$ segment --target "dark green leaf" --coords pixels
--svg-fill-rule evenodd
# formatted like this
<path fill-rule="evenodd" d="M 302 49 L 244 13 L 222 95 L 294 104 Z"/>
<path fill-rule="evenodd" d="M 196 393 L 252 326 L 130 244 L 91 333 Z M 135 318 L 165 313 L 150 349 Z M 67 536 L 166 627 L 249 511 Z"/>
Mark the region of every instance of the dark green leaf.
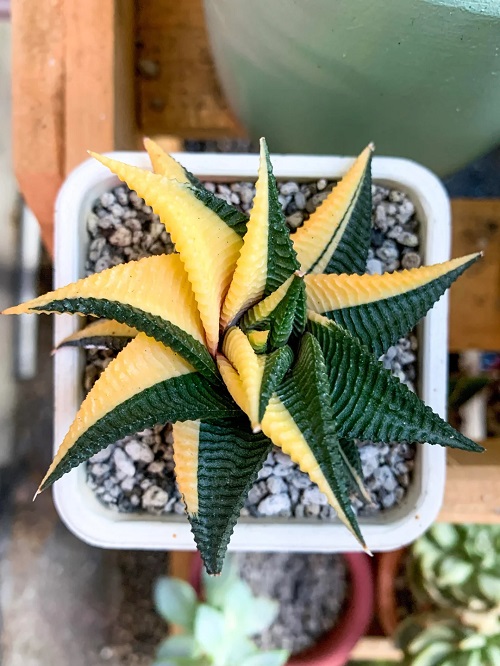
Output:
<path fill-rule="evenodd" d="M 239 420 L 230 420 L 222 422 L 205 421 L 200 424 L 198 458 L 198 513 L 190 518 L 193 534 L 209 574 L 216 574 L 220 572 L 231 535 L 250 488 L 271 448 L 271 442 L 261 434 L 255 435 L 250 430 L 247 418 Z"/>
<path fill-rule="evenodd" d="M 265 363 L 261 386 L 261 392 L 259 406 L 259 420 L 262 420 L 267 405 L 271 396 L 276 390 L 281 383 L 286 373 L 289 369 L 293 361 L 293 353 L 290 347 L 284 346 L 267 356 Z"/>
<path fill-rule="evenodd" d="M 244 236 L 246 232 L 247 216 L 239 211 L 234 207 L 207 190 L 203 187 L 196 186 L 191 188 L 193 193 L 205 206 L 211 210 L 224 222 L 237 233 L 240 237 Z M 193 175 L 187 172 L 188 178 Z"/>
<path fill-rule="evenodd" d="M 482 448 L 455 430 L 438 416 L 404 385 L 395 378 L 352 336 L 334 323 L 323 318 L 322 322 L 309 320 L 308 328 L 318 340 L 325 358 L 331 390 L 332 405 L 340 437 L 367 439 L 378 442 L 425 442 L 473 451 L 482 451 Z"/>

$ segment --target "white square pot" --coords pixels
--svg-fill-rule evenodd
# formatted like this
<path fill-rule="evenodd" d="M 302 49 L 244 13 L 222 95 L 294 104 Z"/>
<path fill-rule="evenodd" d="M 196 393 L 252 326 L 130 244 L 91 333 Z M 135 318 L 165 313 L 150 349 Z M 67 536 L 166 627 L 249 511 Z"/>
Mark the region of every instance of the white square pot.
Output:
<path fill-rule="evenodd" d="M 194 549 L 194 542 L 187 519 L 182 516 L 158 516 L 121 514 L 101 505 L 86 484 L 84 467 L 80 466 L 55 483 L 54 492 L 56 506 L 62 520 L 75 535 L 93 545 L 110 548 L 165 549 Z M 368 546 L 373 552 L 394 549 L 415 540 L 435 520 L 442 503 L 445 479 L 445 448 L 425 444 L 419 447 L 411 486 L 402 504 L 373 518 L 364 518 L 359 521 Z M 118 183 L 118 179 L 96 161 L 88 160 L 71 173 L 62 187 L 56 204 L 55 287 L 61 287 L 82 277 L 87 242 L 86 219 L 95 199 Z M 415 205 L 421 225 L 421 245 L 426 265 L 450 259 L 450 215 L 448 198 L 439 180 L 425 168 L 411 161 L 383 157 L 373 159 L 372 171 L 374 182 L 407 192 Z M 229 548 L 236 550 L 299 551 L 320 551 L 337 552 L 358 550 L 359 546 L 349 532 L 340 522 L 321 521 L 316 519 L 274 518 L 259 519 L 243 518 L 236 527 Z M 445 294 L 419 326 L 419 385 L 421 398 L 440 415 L 444 417 L 447 385 L 447 326 L 448 300 Z M 55 356 L 55 452 L 64 437 L 82 400 L 82 355 L 76 348 L 62 348 Z M 198 176 L 210 180 L 254 180 L 258 167 L 258 155 L 185 153 L 176 156 L 183 165 Z M 352 163 L 352 159 L 326 156 L 272 155 L 275 176 L 279 179 L 339 179 Z M 74 332 L 79 325 L 79 317 L 59 314 L 55 319 L 55 343 Z M 143 167 L 149 167 L 147 154 L 134 152 L 117 152 L 109 155 L 125 162 Z"/>

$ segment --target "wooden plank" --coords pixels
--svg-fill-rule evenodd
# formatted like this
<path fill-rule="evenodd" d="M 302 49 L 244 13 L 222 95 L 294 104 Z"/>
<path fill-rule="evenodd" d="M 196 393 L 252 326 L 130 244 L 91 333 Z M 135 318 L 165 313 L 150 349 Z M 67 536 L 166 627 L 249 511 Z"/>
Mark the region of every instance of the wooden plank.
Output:
<path fill-rule="evenodd" d="M 103 152 L 115 149 L 136 148 L 135 110 L 133 85 L 134 81 L 134 4 L 128 0 L 65 0 L 66 39 L 65 66 L 65 120 L 66 126 L 65 167 L 66 173 L 87 158 L 87 149 Z"/>
<path fill-rule="evenodd" d="M 402 652 L 394 646 L 393 642 L 388 637 L 366 636 L 360 639 L 350 655 L 350 659 L 355 660 L 365 660 L 370 661 L 385 660 L 400 663 L 402 658 Z"/>
<path fill-rule="evenodd" d="M 210 51 L 201 0 L 143 0 L 138 6 L 137 24 L 138 36 L 138 66 L 139 126 L 146 135 L 167 134 L 193 139 L 241 136 L 243 131 L 229 110 L 217 80 Z"/>
<path fill-rule="evenodd" d="M 484 453 L 476 454 L 459 451 L 448 451 L 447 479 L 443 507 L 437 519 L 442 522 L 490 524 L 500 524 L 500 438 L 492 438 L 483 442 L 486 449 Z"/>
<path fill-rule="evenodd" d="M 55 197 L 64 177 L 64 59 L 65 41 L 64 18 L 64 0 L 53 0 L 49 2 L 34 2 L 30 0 L 13 0 L 12 5 L 13 69 L 12 99 L 13 113 L 13 149 L 14 171 L 23 197 L 41 224 L 43 242 L 50 251 L 53 246 L 53 217 Z"/>
<path fill-rule="evenodd" d="M 452 256 L 458 256 L 481 250 L 484 251 L 484 258 L 465 273 L 450 290 L 450 351 L 462 351 L 467 349 L 500 350 L 500 199 L 457 199 L 452 201 L 453 228 L 452 243 Z"/>

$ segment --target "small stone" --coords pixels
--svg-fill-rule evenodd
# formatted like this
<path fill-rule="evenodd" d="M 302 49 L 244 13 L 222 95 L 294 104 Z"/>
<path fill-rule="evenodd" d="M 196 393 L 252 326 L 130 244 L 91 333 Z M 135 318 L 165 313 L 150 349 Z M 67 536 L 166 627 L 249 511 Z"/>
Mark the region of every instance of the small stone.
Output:
<path fill-rule="evenodd" d="M 295 194 L 294 199 L 295 204 L 298 210 L 304 210 L 306 206 L 306 199 L 304 193 L 299 191 Z"/>
<path fill-rule="evenodd" d="M 396 240 L 402 245 L 413 248 L 419 246 L 419 240 L 416 234 L 410 232 L 404 231 L 400 235 Z"/>
<path fill-rule="evenodd" d="M 244 185 L 241 189 L 240 194 L 240 199 L 242 203 L 248 204 L 252 202 L 254 194 L 253 193 L 252 189 L 249 187 Z"/>
<path fill-rule="evenodd" d="M 204 186 L 209 192 L 214 193 L 216 192 L 216 187 L 214 183 L 210 182 L 206 182 L 205 181 Z"/>
<path fill-rule="evenodd" d="M 291 229 L 295 229 L 299 227 L 303 222 L 304 217 L 302 212 L 298 211 L 294 213 L 286 218 L 287 223 L 288 225 Z"/>
<path fill-rule="evenodd" d="M 104 464 L 100 463 L 96 463 L 91 465 L 91 473 L 97 478 L 101 478 L 108 474 L 110 471 L 109 465 Z"/>
<path fill-rule="evenodd" d="M 100 202 L 102 206 L 109 209 L 116 201 L 116 199 L 115 195 L 111 192 L 105 192 L 101 195 L 100 200 Z"/>
<path fill-rule="evenodd" d="M 268 494 L 267 487 L 266 483 L 255 483 L 250 489 L 248 495 L 248 502 L 253 505 L 258 505 L 261 500 Z"/>
<path fill-rule="evenodd" d="M 128 206 L 129 202 L 129 189 L 125 186 L 119 186 L 112 190 L 119 204 L 123 206 Z"/>
<path fill-rule="evenodd" d="M 135 482 L 133 477 L 126 477 L 126 478 L 122 480 L 120 485 L 123 491 L 126 492 L 131 492 L 135 486 Z"/>
<path fill-rule="evenodd" d="M 137 440 L 133 440 L 126 443 L 125 450 L 128 455 L 132 460 L 146 464 L 153 462 L 154 458 L 154 454 L 149 446 Z"/>
<path fill-rule="evenodd" d="M 289 468 L 294 467 L 294 463 L 288 455 L 279 450 L 275 450 L 274 453 L 275 462 Z"/>
<path fill-rule="evenodd" d="M 179 515 L 184 515 L 186 511 L 184 503 L 180 500 L 178 500 L 174 505 L 174 512 Z"/>
<path fill-rule="evenodd" d="M 366 264 L 366 270 L 370 275 L 379 274 L 381 275 L 383 272 L 383 266 L 382 262 L 378 259 L 369 259 Z"/>
<path fill-rule="evenodd" d="M 267 480 L 266 484 L 268 490 L 271 494 L 275 494 L 286 493 L 288 489 L 287 484 L 282 477 L 270 476 Z"/>
<path fill-rule="evenodd" d="M 145 492 L 142 498 L 142 505 L 144 509 L 152 511 L 156 511 L 160 510 L 164 507 L 167 502 L 169 498 L 168 493 L 157 485 L 151 485 Z"/>
<path fill-rule="evenodd" d="M 268 477 L 272 475 L 273 471 L 273 468 L 269 466 L 265 465 L 264 465 L 261 469 L 258 474 L 258 479 L 261 480 L 267 479 Z"/>
<path fill-rule="evenodd" d="M 125 211 L 123 207 L 118 203 L 114 203 L 109 209 L 112 215 L 116 218 L 122 218 Z"/>
<path fill-rule="evenodd" d="M 298 193 L 299 189 L 298 184 L 295 182 L 291 181 L 281 184 L 279 187 L 280 192 L 283 196 L 287 196 L 292 195 L 296 193 Z"/>
<path fill-rule="evenodd" d="M 381 247 L 377 249 L 375 253 L 377 257 L 385 261 L 389 261 L 398 258 L 399 254 L 398 250 L 393 240 L 387 240 Z"/>
<path fill-rule="evenodd" d="M 299 470 L 296 470 L 290 474 L 288 481 L 295 487 L 299 489 L 303 489 L 308 488 L 311 484 L 309 477 L 304 473 Z"/>
<path fill-rule="evenodd" d="M 373 476 L 377 483 L 387 491 L 392 492 L 397 486 L 397 481 L 395 476 L 393 472 L 389 466 L 385 465 L 374 469 Z"/>
<path fill-rule="evenodd" d="M 327 186 L 327 180 L 325 179 L 319 179 L 316 184 L 318 191 L 320 191 L 324 190 Z"/>
<path fill-rule="evenodd" d="M 131 476 L 131 477 L 135 475 L 135 466 L 132 461 L 125 452 L 120 448 L 116 448 L 113 454 L 113 460 L 116 467 L 120 471 L 127 476 Z"/>
<path fill-rule="evenodd" d="M 110 444 L 105 448 L 93 455 L 89 460 L 90 463 L 101 463 L 107 461 L 110 457 L 114 449 L 114 445 Z"/>
<path fill-rule="evenodd" d="M 421 263 L 421 258 L 419 254 L 415 252 L 409 252 L 405 253 L 404 252 L 401 262 L 403 269 L 411 269 L 420 267 Z"/>
<path fill-rule="evenodd" d="M 163 461 L 154 461 L 148 465 L 147 469 L 149 473 L 157 475 L 163 474 L 162 473 L 165 467 L 165 462 Z"/>
<path fill-rule="evenodd" d="M 287 494 L 281 493 L 283 494 L 270 495 L 261 501 L 258 506 L 258 511 L 261 515 L 270 516 L 282 515 L 283 516 L 290 515 L 291 511 L 291 503 L 290 498 Z"/>
<path fill-rule="evenodd" d="M 327 504 L 327 499 L 325 495 L 320 491 L 318 487 L 315 485 L 305 489 L 302 496 L 302 501 L 305 506 L 315 505 L 322 506 Z"/>
<path fill-rule="evenodd" d="M 382 497 L 382 506 L 387 509 L 390 508 L 395 505 L 396 501 L 396 497 L 394 492 L 391 492 L 386 494 L 386 495 Z"/>
<path fill-rule="evenodd" d="M 278 477 L 286 477 L 289 475 L 290 471 L 290 466 L 287 464 L 279 463 L 274 466 L 273 470 L 273 474 Z"/>
<path fill-rule="evenodd" d="M 122 247 L 129 246 L 132 241 L 132 234 L 131 230 L 124 226 L 119 226 L 110 236 L 108 240 L 110 244 L 115 246 Z"/>

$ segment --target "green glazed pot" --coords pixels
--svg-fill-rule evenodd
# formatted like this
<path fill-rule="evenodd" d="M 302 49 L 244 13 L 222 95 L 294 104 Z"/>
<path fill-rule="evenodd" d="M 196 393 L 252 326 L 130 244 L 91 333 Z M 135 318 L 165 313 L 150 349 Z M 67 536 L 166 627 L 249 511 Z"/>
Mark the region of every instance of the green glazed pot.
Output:
<path fill-rule="evenodd" d="M 234 110 L 254 138 L 265 135 L 273 152 L 356 154 L 372 139 L 376 144 L 378 153 L 404 156 L 421 162 L 444 176 L 500 142 L 500 0 L 205 0 L 206 17 L 217 69 L 224 90 Z"/>

